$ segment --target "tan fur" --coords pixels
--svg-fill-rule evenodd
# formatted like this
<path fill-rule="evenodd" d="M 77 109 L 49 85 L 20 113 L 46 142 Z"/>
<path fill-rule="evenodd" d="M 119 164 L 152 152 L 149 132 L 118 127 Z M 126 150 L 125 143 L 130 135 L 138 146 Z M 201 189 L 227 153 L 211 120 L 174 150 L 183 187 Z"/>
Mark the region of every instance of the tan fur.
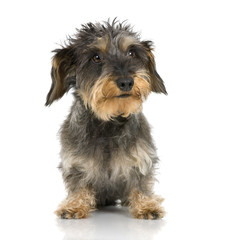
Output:
<path fill-rule="evenodd" d="M 59 65 L 59 61 L 57 57 L 54 57 L 52 61 L 52 66 L 56 69 L 57 69 Z"/>
<path fill-rule="evenodd" d="M 52 62 L 52 72 L 51 72 L 53 84 L 52 85 L 51 91 L 49 96 L 48 103 L 50 103 L 50 104 L 55 100 L 62 97 L 65 94 L 69 87 L 69 85 L 65 82 L 67 78 L 71 78 L 72 76 L 74 79 L 75 73 L 74 66 L 72 66 L 68 65 L 67 56 L 66 59 L 63 58 L 57 54 L 56 54 L 53 59 Z"/>
<path fill-rule="evenodd" d="M 130 114 L 139 113 L 142 109 L 142 103 L 147 97 L 151 91 L 149 81 L 149 77 L 147 73 L 143 71 L 140 71 L 132 76 L 134 80 L 134 85 L 132 90 L 128 93 L 132 96 L 125 98 L 119 98 L 117 97 L 124 93 L 117 86 L 113 77 L 107 76 L 98 80 L 90 91 L 77 91 L 84 101 L 85 106 L 89 106 L 99 119 L 107 121 L 114 117 L 121 115 L 124 117 L 128 117 Z"/>
<path fill-rule="evenodd" d="M 54 100 L 54 97 L 63 95 L 64 93 L 64 89 L 63 84 L 61 80 L 61 77 L 59 71 L 59 64 L 60 60 L 55 56 L 52 61 L 52 65 L 55 77 L 54 82 L 55 80 L 55 86 L 52 93 L 51 97 L 51 101 Z"/>
<path fill-rule="evenodd" d="M 161 204 L 162 203 L 164 199 L 160 197 L 155 195 L 147 196 L 140 192 L 136 190 L 133 190 L 130 195 L 129 200 L 130 204 L 129 206 L 131 214 L 136 218 L 141 219 L 156 219 L 163 218 L 165 214 L 165 212 Z"/>
<path fill-rule="evenodd" d="M 69 196 L 60 204 L 58 208 L 55 212 L 56 215 L 60 217 L 69 219 L 76 218 L 86 218 L 89 214 L 90 212 L 95 210 L 96 204 L 96 202 L 94 194 L 90 189 L 81 189 L 79 193 L 77 194 L 73 194 Z"/>
<path fill-rule="evenodd" d="M 109 44 L 109 40 L 108 36 L 106 36 L 104 37 L 98 38 L 97 42 L 98 43 L 94 46 L 100 49 L 101 51 L 101 52 L 105 53 L 107 50 Z"/>
<path fill-rule="evenodd" d="M 125 37 L 120 39 L 120 45 L 121 49 L 125 52 L 128 48 L 130 46 L 134 44 L 138 44 L 138 41 L 136 40 L 137 39 L 131 36 L 125 36 Z"/>

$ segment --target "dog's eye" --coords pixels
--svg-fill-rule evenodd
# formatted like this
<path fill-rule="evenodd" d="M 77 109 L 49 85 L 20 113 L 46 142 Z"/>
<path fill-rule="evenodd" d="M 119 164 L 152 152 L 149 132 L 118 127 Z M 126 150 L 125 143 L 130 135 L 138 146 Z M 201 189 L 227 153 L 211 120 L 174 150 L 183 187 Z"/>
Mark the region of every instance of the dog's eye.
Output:
<path fill-rule="evenodd" d="M 100 56 L 97 54 L 95 54 L 92 58 L 92 60 L 96 63 L 101 63 L 101 61 L 102 61 Z"/>
<path fill-rule="evenodd" d="M 135 57 L 135 51 L 133 50 L 129 50 L 128 52 L 128 56 L 133 57 Z"/>

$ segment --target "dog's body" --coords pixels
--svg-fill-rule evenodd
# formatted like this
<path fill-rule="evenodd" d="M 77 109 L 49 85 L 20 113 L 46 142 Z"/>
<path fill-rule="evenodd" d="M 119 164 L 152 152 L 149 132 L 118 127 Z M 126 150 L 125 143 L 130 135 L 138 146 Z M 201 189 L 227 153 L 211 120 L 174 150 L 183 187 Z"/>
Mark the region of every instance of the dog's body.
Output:
<path fill-rule="evenodd" d="M 161 206 L 162 199 L 152 194 L 152 188 L 154 180 L 154 170 L 158 161 L 155 148 L 151 138 L 149 126 L 141 111 L 142 103 L 151 91 L 167 93 L 163 83 L 156 70 L 150 41 L 140 42 L 138 35 L 131 30 L 129 26 L 114 22 L 112 24 L 108 23 L 95 25 L 91 24 L 85 25 L 75 38 L 70 40 L 69 45 L 56 51 L 53 61 L 52 75 L 53 83 L 47 98 L 46 105 L 50 105 L 53 101 L 59 98 L 73 86 L 75 90 L 75 99 L 69 115 L 61 129 L 61 142 L 62 146 L 61 155 L 62 160 L 60 166 L 68 193 L 67 199 L 62 202 L 56 212 L 61 218 L 83 218 L 98 206 L 114 204 L 117 199 L 121 200 L 123 204 L 128 205 L 133 215 L 138 218 L 154 219 L 163 217 L 164 211 Z"/>
<path fill-rule="evenodd" d="M 134 115 L 128 119 L 121 118 L 105 122 L 98 119 L 84 107 L 80 100 L 76 100 L 69 116 L 63 125 L 61 133 L 62 151 L 62 157 L 63 161 L 61 165 L 63 172 L 64 179 L 70 192 L 74 192 L 84 187 L 89 186 L 93 187 L 96 194 L 97 205 L 113 204 L 119 198 L 123 202 L 127 202 L 131 189 L 137 189 L 150 195 L 149 186 L 153 181 L 153 172 L 154 166 L 157 161 L 154 147 L 152 143 L 148 125 L 144 117 L 141 113 Z"/>

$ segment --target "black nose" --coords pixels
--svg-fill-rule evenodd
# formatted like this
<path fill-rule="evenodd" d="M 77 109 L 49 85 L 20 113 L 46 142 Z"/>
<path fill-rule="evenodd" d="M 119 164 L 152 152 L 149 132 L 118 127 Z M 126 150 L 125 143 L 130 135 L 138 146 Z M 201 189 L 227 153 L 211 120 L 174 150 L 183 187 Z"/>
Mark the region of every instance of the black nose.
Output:
<path fill-rule="evenodd" d="M 123 91 L 131 91 L 132 88 L 134 84 L 134 82 L 133 78 L 129 77 L 127 78 L 119 78 L 116 80 L 118 88 Z"/>

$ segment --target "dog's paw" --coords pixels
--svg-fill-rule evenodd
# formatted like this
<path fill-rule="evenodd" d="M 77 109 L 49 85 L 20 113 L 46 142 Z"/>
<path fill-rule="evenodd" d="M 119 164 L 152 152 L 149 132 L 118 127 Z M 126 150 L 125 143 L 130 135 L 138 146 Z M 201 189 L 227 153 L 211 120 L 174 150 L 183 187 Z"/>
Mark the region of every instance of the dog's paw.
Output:
<path fill-rule="evenodd" d="M 59 218 L 64 219 L 79 219 L 86 218 L 88 215 L 90 211 L 90 209 L 89 208 L 81 209 L 80 208 L 76 209 L 72 208 L 72 209 L 67 208 L 69 209 L 59 209 L 55 211 L 56 214 Z"/>
<path fill-rule="evenodd" d="M 95 205 L 96 207 L 96 201 L 93 192 L 88 189 L 82 189 L 80 193 L 68 196 L 59 206 L 55 213 L 59 218 L 66 219 L 76 219 L 85 218 L 88 216 L 90 212 L 96 210 Z"/>
<path fill-rule="evenodd" d="M 158 196 L 154 195 L 150 196 L 146 196 L 139 192 L 134 192 L 130 198 L 130 211 L 132 215 L 136 218 L 141 219 L 147 219 L 152 220 L 164 218 L 165 214 L 164 208 L 160 205 L 164 199 L 163 199 Z"/>
<path fill-rule="evenodd" d="M 164 217 L 165 213 L 164 209 L 160 206 L 156 206 L 155 208 L 134 209 L 136 210 L 132 211 L 133 216 L 136 218 L 140 219 L 153 220 L 160 219 Z"/>

